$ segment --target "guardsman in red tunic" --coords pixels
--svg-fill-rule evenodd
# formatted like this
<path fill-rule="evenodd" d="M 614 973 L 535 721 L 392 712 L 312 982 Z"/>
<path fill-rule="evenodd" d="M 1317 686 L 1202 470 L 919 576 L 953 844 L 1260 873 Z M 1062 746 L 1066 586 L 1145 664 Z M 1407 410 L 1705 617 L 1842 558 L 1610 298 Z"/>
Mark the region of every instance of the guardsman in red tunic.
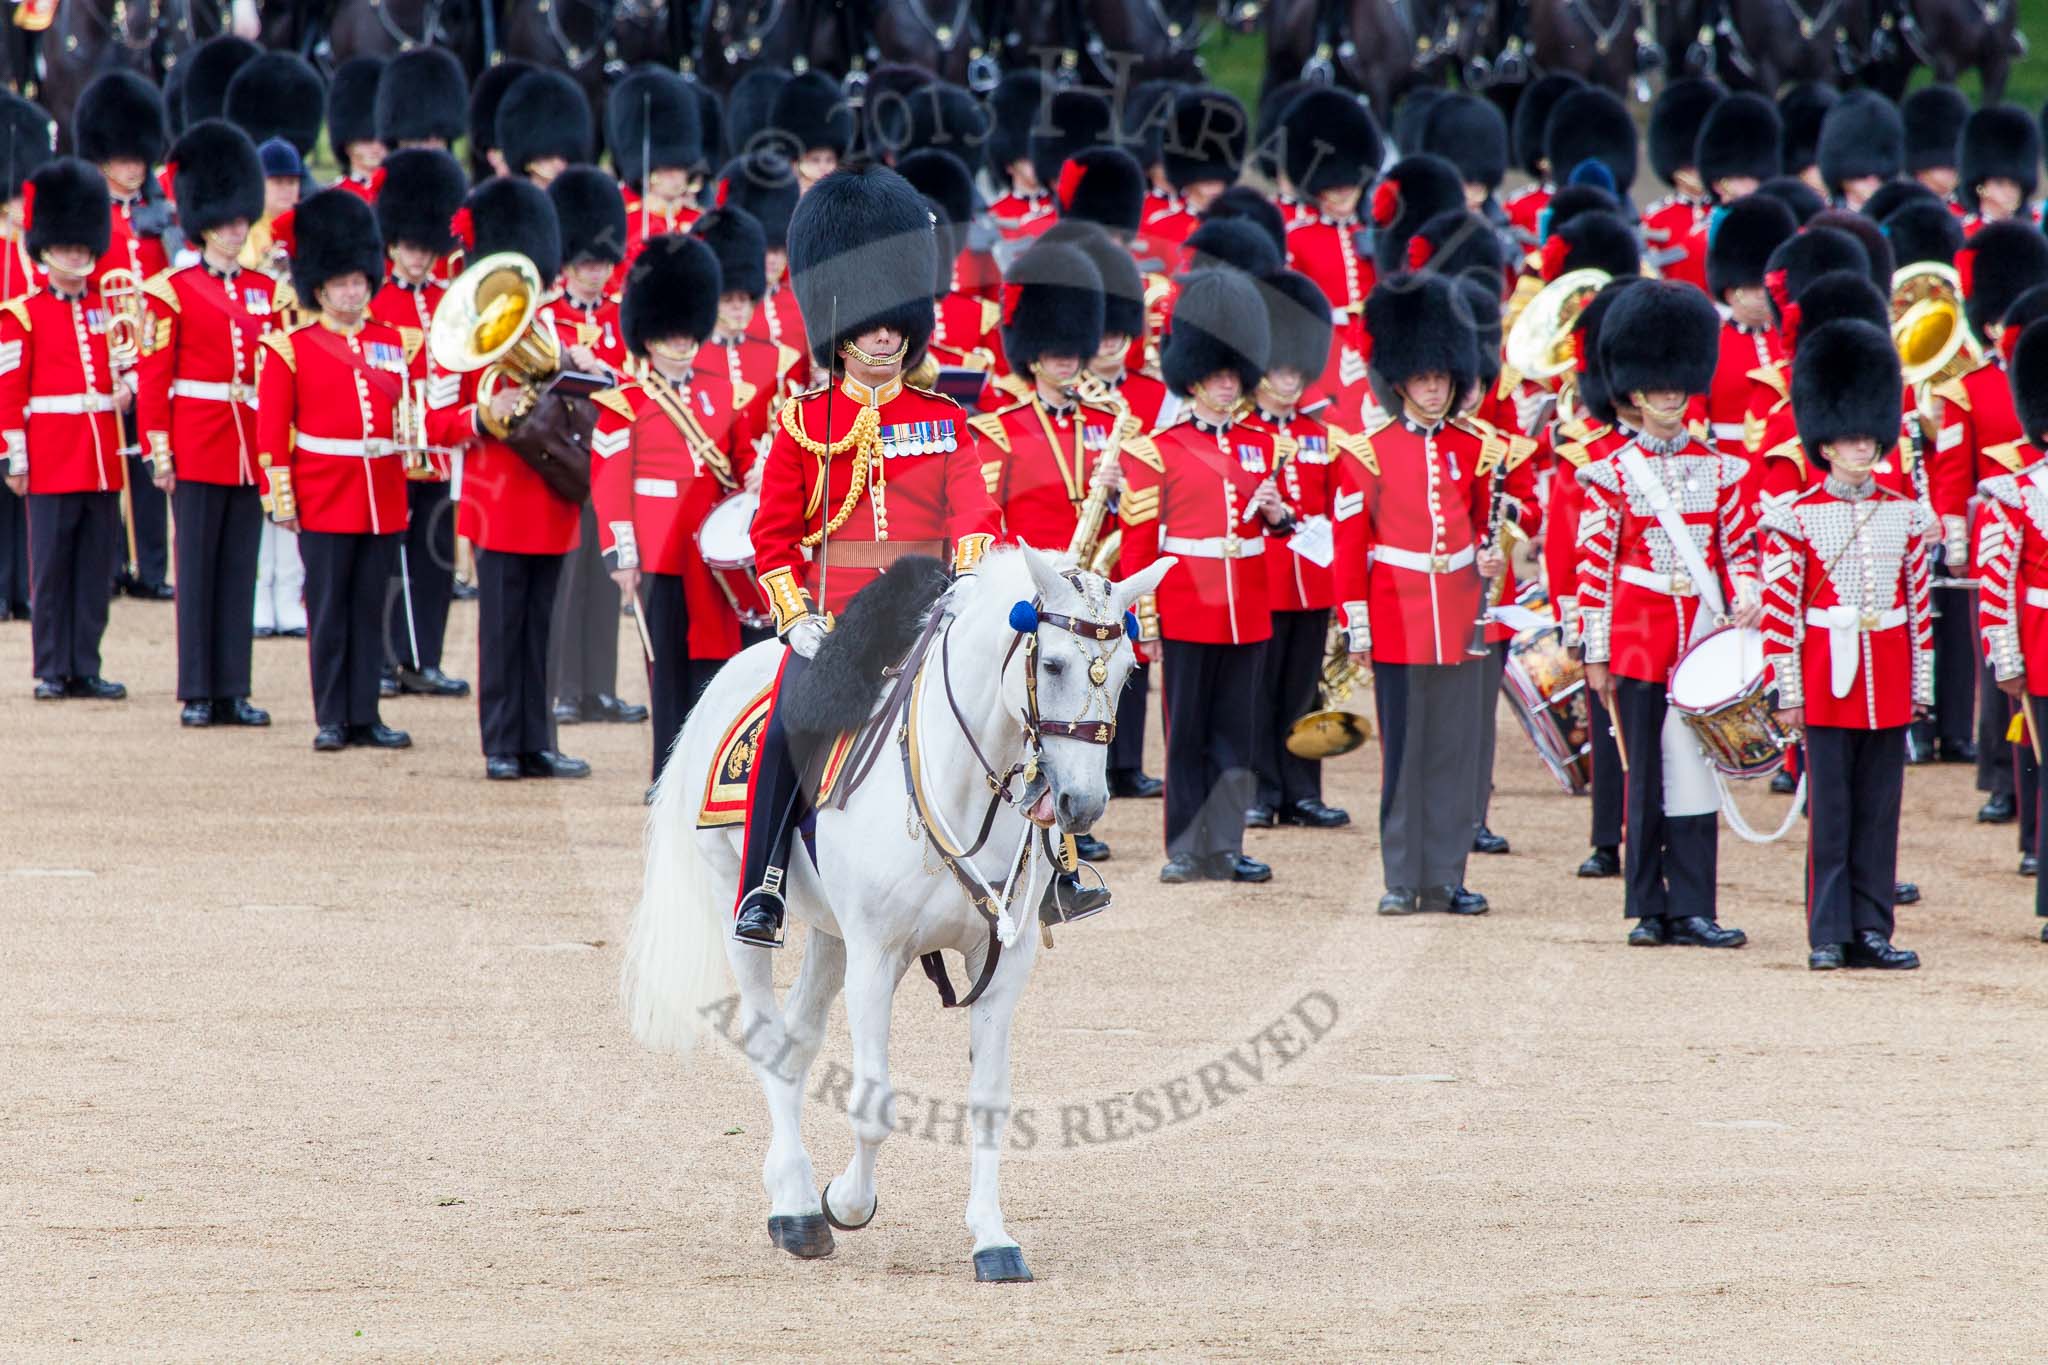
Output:
<path fill-rule="evenodd" d="M 1253 761 L 1258 786 L 1245 821 L 1250 828 L 1284 824 L 1330 829 L 1350 823 L 1348 812 L 1323 803 L 1321 761 L 1296 756 L 1286 746 L 1290 724 L 1317 708 L 1335 592 L 1331 567 L 1335 544 L 1331 529 L 1337 478 L 1335 460 L 1350 436 L 1300 409 L 1310 384 L 1328 358 L 1332 329 L 1328 297 L 1303 274 L 1283 271 L 1263 281 L 1270 335 L 1269 362 L 1240 424 L 1270 435 L 1279 494 L 1296 519 L 1297 535 L 1266 567 L 1272 632 L 1264 653 L 1261 695 L 1256 699 Z"/>
<path fill-rule="evenodd" d="M 1058 221 L 1049 186 L 1039 178 L 1031 151 L 1032 128 L 1038 123 L 1047 94 L 1043 77 L 1035 66 L 1008 70 L 988 98 L 990 120 L 983 158 L 994 185 L 1007 191 L 988 205 L 988 214 L 1002 237 L 1007 240 L 1036 235 Z"/>
<path fill-rule="evenodd" d="M 1708 223 L 1715 204 L 1697 164 L 1696 149 L 1702 124 L 1726 93 L 1718 83 L 1698 76 L 1669 81 L 1652 106 L 1648 133 L 1651 167 L 1672 191 L 1643 211 L 1643 232 L 1651 260 L 1663 277 L 1707 289 Z"/>
<path fill-rule="evenodd" d="M 1752 195 L 1723 210 L 1706 259 L 1707 290 L 1725 308 L 1713 385 L 1708 394 L 1707 412 L 1713 444 L 1724 454 L 1746 457 L 1754 452 L 1751 421 L 1747 421 L 1755 386 L 1761 382 L 1778 385 L 1776 364 L 1786 356 L 1764 280 L 1772 253 L 1799 230 L 1789 208 L 1773 197 Z M 1761 380 L 1759 371 L 1772 375 L 1772 380 Z"/>
<path fill-rule="evenodd" d="M 409 748 L 410 735 L 382 724 L 379 712 L 379 678 L 384 648 L 384 612 L 407 520 L 405 463 L 394 442 L 396 402 L 410 372 L 411 351 L 424 341 L 417 333 L 368 320 L 367 308 L 385 261 L 371 206 L 345 190 L 329 189 L 307 199 L 294 213 L 293 285 L 301 303 L 321 309 L 316 322 L 267 336 L 257 382 L 256 463 L 265 471 L 268 511 L 280 526 L 297 532 L 307 571 L 309 646 L 316 725 L 315 751 L 330 752 L 353 746 Z"/>
<path fill-rule="evenodd" d="M 692 169 L 704 160 L 701 110 L 689 85 L 672 70 L 644 66 L 629 73 L 613 86 L 607 104 L 607 139 L 619 177 L 625 212 L 624 255 L 604 291 L 616 297 L 623 290 L 627 271 L 647 239 L 688 230 L 700 217 L 700 209 L 691 201 Z"/>
<path fill-rule="evenodd" d="M 645 617 L 653 657 L 650 666 L 655 778 L 691 710 L 716 672 L 743 644 L 739 617 L 698 550 L 697 535 L 708 512 L 741 489 L 754 458 L 750 406 L 739 401 L 723 374 L 694 367 L 695 353 L 714 325 L 723 288 L 712 250 L 695 233 L 651 239 L 636 260 L 620 310 L 638 376 L 599 396 L 600 418 L 592 437 L 593 491 L 604 561 L 620 591 Z"/>
<path fill-rule="evenodd" d="M 1751 513 L 1744 497 L 1744 461 L 1716 453 L 1685 426 L 1688 400 L 1710 388 L 1717 350 L 1718 314 L 1702 292 L 1674 282 L 1647 281 L 1630 287 L 1617 298 L 1601 323 L 1599 346 L 1610 390 L 1633 401 L 1642 421 L 1635 438 L 1604 462 L 1577 471 L 1586 497 L 1579 524 L 1578 602 L 1587 688 L 1616 717 L 1626 754 L 1626 915 L 1638 922 L 1628 937 L 1631 944 L 1740 947 L 1747 937 L 1715 922 L 1718 801 L 1698 747 L 1668 706 L 1666 689 L 1674 667 L 1689 646 L 1727 620 L 1748 629 L 1760 619 Z"/>
<path fill-rule="evenodd" d="M 332 186 L 352 192 L 374 205 L 383 181 L 381 171 L 389 149 L 377 136 L 375 112 L 376 95 L 386 64 L 380 56 L 358 56 L 343 62 L 334 71 L 326 91 L 326 116 L 329 145 L 342 164 L 343 174 Z"/>
<path fill-rule="evenodd" d="M 937 148 L 921 148 L 901 158 L 896 169 L 932 204 L 939 240 L 940 262 L 934 283 L 936 323 L 928 351 L 941 368 L 989 373 L 1003 370 L 1000 329 L 1001 304 L 960 287 L 957 270 L 975 214 L 975 192 L 970 171 L 958 157 Z"/>
<path fill-rule="evenodd" d="M 1827 472 L 1823 480 L 1760 518 L 1764 582 L 1764 654 L 1774 667 L 1779 722 L 1790 734 L 1804 731 L 1810 820 L 1807 895 L 1810 967 L 1917 968 L 1917 955 L 1892 947 L 1898 835 L 1908 724 L 1932 703 L 1934 678 L 1927 541 L 1933 514 L 1912 495 L 1880 486 L 1872 470 L 1898 441 L 1902 384 L 1897 353 L 1886 328 L 1860 319 L 1824 323 L 1801 340 L 1794 369 L 1793 402 L 1808 458 Z"/>
<path fill-rule="evenodd" d="M 1779 174 L 1779 147 L 1784 131 L 1776 106 L 1764 96 L 1748 92 L 1734 92 L 1714 104 L 1699 127 L 1694 153 L 1696 176 L 1719 205 L 1732 208 Z M 1723 229 L 1710 223 L 1705 234 L 1712 239 Z"/>
<path fill-rule="evenodd" d="M 905 555 L 940 556 L 958 572 L 971 569 L 999 532 L 999 514 L 989 499 L 965 412 L 948 398 L 905 385 L 904 363 L 919 359 L 932 326 L 931 291 L 939 256 L 929 208 L 917 190 L 892 170 L 876 167 L 828 175 L 805 194 L 789 227 L 792 279 L 807 314 L 816 319 L 839 313 L 836 335 L 817 324 L 812 357 L 832 378 L 833 387 L 804 394 L 783 407 L 765 461 L 751 534 L 761 586 L 787 648 L 781 681 L 803 671 L 831 626 L 828 617 Z M 752 779 L 735 938 L 766 947 L 780 943 L 783 876 L 801 809 L 799 775 L 777 710 L 771 710 Z"/>
<path fill-rule="evenodd" d="M 1978 626 L 1985 658 L 2001 692 L 2023 711 L 2030 729 L 2048 714 L 2048 462 L 2038 457 L 2048 446 L 2048 322 L 2035 321 L 2020 335 L 2011 360 L 2013 391 L 2033 457 L 2016 473 L 1997 473 L 1979 485 L 1984 504 L 1976 539 L 1977 561 L 1982 580 L 1978 605 Z M 2037 765 L 2036 789 L 2027 795 L 2036 803 L 2048 802 L 2048 765 Z M 2036 876 L 2035 915 L 2048 921 L 2048 883 Z M 2048 924 L 2040 936 L 2048 943 Z"/>
<path fill-rule="evenodd" d="M 1904 126 L 1897 106 L 1881 92 L 1866 88 L 1851 91 L 1831 105 L 1821 123 L 1817 159 L 1820 177 L 1833 204 L 1856 212 L 1883 183 L 1898 178 L 1905 166 Z"/>
<path fill-rule="evenodd" d="M 37 286 L 36 262 L 27 254 L 22 226 L 22 189 L 32 171 L 48 160 L 55 133 L 54 123 L 42 109 L 11 93 L 0 93 L 0 131 L 19 149 L 26 149 L 11 166 L 0 166 L 0 280 L 0 304 L 22 297 Z M 0 483 L 0 621 L 29 618 L 28 538 L 25 503 Z"/>
<path fill-rule="evenodd" d="M 1507 197 L 1502 206 L 1521 249 L 1528 252 L 1541 245 L 1541 219 L 1556 188 L 1556 181 L 1573 168 L 1553 166 L 1548 160 L 1545 143 L 1546 120 L 1558 101 L 1584 84 L 1578 76 L 1565 72 L 1550 72 L 1537 77 L 1526 86 L 1516 105 L 1511 131 L 1515 159 L 1532 183 Z"/>
<path fill-rule="evenodd" d="M 1159 204 L 1148 204 L 1136 238 L 1138 253 L 1170 267 L 1179 261 L 1178 249 L 1200 224 L 1208 205 L 1238 178 L 1246 155 L 1250 124 L 1245 110 L 1233 95 L 1212 87 L 1183 90 L 1174 97 L 1162 140 L 1162 166 L 1173 191 L 1171 199 Z"/>
<path fill-rule="evenodd" d="M 1315 212 L 1289 226 L 1286 239 L 1287 265 L 1311 279 L 1331 302 L 1334 329 L 1331 356 L 1319 374 L 1317 387 L 1332 398 L 1348 387 L 1364 388 L 1368 347 L 1362 319 L 1364 304 L 1376 277 L 1370 252 L 1362 243 L 1361 199 L 1378 171 L 1383 154 L 1383 141 L 1369 111 L 1349 92 L 1319 88 L 1306 91 L 1287 109 L 1282 126 L 1289 177 Z M 1356 421 L 1360 414 L 1340 402 L 1338 421 Z"/>
<path fill-rule="evenodd" d="M 47 274 L 47 286 L 0 306 L 0 438 L 4 438 L 7 488 L 27 501 L 28 558 L 31 575 L 31 636 L 37 700 L 77 697 L 116 700 L 127 696 L 124 686 L 101 677 L 100 645 L 108 617 L 111 577 L 119 542 L 119 492 L 124 474 L 117 415 L 133 398 L 109 361 L 108 314 L 93 287 L 95 264 L 109 243 L 108 195 L 99 171 L 81 160 L 66 158 L 41 166 L 27 183 L 26 243 Z"/>
<path fill-rule="evenodd" d="M 582 87 L 563 70 L 540 66 L 522 73 L 505 90 L 495 112 L 495 136 L 507 174 L 545 189 L 565 168 L 591 160 L 594 137 L 592 110 Z"/>
<path fill-rule="evenodd" d="M 749 327 L 766 288 L 765 239 L 757 220 L 744 210 L 728 207 L 705 214 L 691 227 L 689 235 L 704 241 L 718 261 L 721 286 L 714 326 L 695 351 L 694 366 L 698 372 L 720 376 L 730 387 L 744 413 L 747 428 L 758 437 L 770 432 L 773 415 L 793 393 L 791 379 L 802 363 L 798 350 L 787 344 L 777 344 L 749 334 Z"/>
<path fill-rule="evenodd" d="M 182 229 L 202 248 L 200 262 L 148 281 L 149 335 L 137 372 L 138 427 L 159 488 L 170 492 L 176 517 L 178 688 L 183 726 L 268 725 L 270 716 L 249 702 L 257 566 L 262 524 L 256 444 L 257 373 L 261 339 L 279 322 L 272 311 L 276 281 L 237 262 L 249 228 L 263 208 L 263 175 L 255 147 L 238 128 L 217 119 L 195 123 L 173 148 L 174 190 Z"/>
<path fill-rule="evenodd" d="M 457 698 L 469 696 L 470 685 L 442 670 L 446 625 L 453 593 L 455 510 L 450 498 L 452 454 L 430 450 L 424 459 L 407 461 L 407 534 L 400 550 L 401 588 L 387 614 L 386 666 L 397 691 L 407 694 Z M 427 335 L 446 288 L 436 277 L 438 265 L 461 246 L 449 224 L 468 188 L 460 165 L 447 152 L 422 146 L 394 152 L 382 165 L 382 186 L 375 206 L 388 261 L 390 273 L 370 302 L 369 315 L 377 321 Z M 441 370 L 422 346 L 411 362 L 412 411 L 425 413 L 435 394 L 452 403 L 462 376 Z"/>
<path fill-rule="evenodd" d="M 1473 843 L 1479 736 L 1475 720 L 1484 678 L 1470 647 L 1483 604 L 1482 586 L 1505 566 L 1487 533 L 1493 474 L 1484 461 L 1505 451 L 1455 413 L 1457 400 L 1477 382 L 1477 340 L 1450 279 L 1429 273 L 1379 285 L 1367 301 L 1367 322 L 1374 339 L 1373 374 L 1384 416 L 1352 438 L 1340 459 L 1334 506 L 1337 544 L 1336 587 L 1349 654 L 1372 667 L 1383 759 L 1380 835 L 1385 890 L 1377 908 L 1381 914 L 1486 913 L 1488 901 L 1465 887 L 1466 865 Z"/>
<path fill-rule="evenodd" d="M 1960 188 L 1959 148 L 1971 110 L 1970 100 L 1952 85 L 1931 83 L 1904 96 L 1898 107 L 1904 127 L 1904 170 L 1909 183 L 1930 191 L 1955 217 L 1966 211 L 1955 202 Z"/>
<path fill-rule="evenodd" d="M 1971 112 L 1962 128 L 1955 201 L 1966 213 L 1963 230 L 1970 237 L 1987 224 L 2013 219 L 2039 227 L 2038 219 L 2029 204 L 2037 184 L 2041 157 L 2040 131 L 2032 115 L 2012 105 L 1993 105 Z"/>
<path fill-rule="evenodd" d="M 1178 567 L 1138 609 L 1141 643 L 1163 663 L 1163 712 L 1166 728 L 1165 830 L 1168 858 L 1161 881 L 1269 881 L 1271 869 L 1243 854 L 1244 814 L 1257 795 L 1253 772 L 1254 710 L 1261 698 L 1260 663 L 1272 627 L 1267 552 L 1285 552 L 1270 539 L 1291 534 L 1293 524 L 1271 469 L 1273 436 L 1234 420 L 1240 403 L 1262 377 L 1271 341 L 1265 306 L 1252 278 L 1226 268 L 1199 271 L 1185 278 L 1164 356 L 1167 384 L 1183 401 L 1182 417 L 1150 437 L 1132 437 L 1120 451 L 1126 484 L 1119 504 L 1123 530 L 1117 576 L 1126 578 L 1165 556 L 1177 557 Z"/>
<path fill-rule="evenodd" d="M 760 223 L 766 245 L 766 289 L 749 325 L 748 334 L 797 351 L 800 359 L 788 378 L 793 388 L 809 384 L 809 360 L 803 320 L 794 291 L 789 286 L 787 244 L 790 220 L 798 199 L 796 175 L 788 161 L 771 151 L 756 151 L 737 159 L 722 170 L 713 195 L 717 206 L 742 208 Z"/>

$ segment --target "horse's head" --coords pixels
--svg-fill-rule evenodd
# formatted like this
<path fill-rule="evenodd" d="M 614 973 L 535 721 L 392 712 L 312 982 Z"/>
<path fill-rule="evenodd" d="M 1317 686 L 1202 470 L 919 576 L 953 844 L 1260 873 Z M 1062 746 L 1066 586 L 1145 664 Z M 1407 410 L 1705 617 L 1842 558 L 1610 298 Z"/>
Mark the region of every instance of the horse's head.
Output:
<path fill-rule="evenodd" d="M 1175 561 L 1167 556 L 1122 583 L 1070 568 L 1027 546 L 1021 546 L 1034 597 L 1012 607 L 1011 625 L 1024 637 L 1023 668 L 1010 670 L 1003 681 L 1006 701 L 1038 731 L 1041 744 L 1036 771 L 1020 794 L 1019 804 L 1035 822 L 1071 833 L 1085 832 L 1100 818 L 1108 799 L 1107 755 L 1119 697 L 1136 658 L 1126 615 L 1139 598 L 1153 590 Z"/>

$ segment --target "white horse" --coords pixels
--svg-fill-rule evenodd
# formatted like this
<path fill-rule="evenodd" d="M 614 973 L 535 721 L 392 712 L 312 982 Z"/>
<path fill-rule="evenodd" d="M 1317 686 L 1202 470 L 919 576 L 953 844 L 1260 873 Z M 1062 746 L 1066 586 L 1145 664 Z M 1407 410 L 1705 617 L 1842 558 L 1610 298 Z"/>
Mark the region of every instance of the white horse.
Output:
<path fill-rule="evenodd" d="M 783 647 L 769 642 L 747 650 L 722 669 L 694 710 L 663 769 L 648 822 L 643 895 L 632 919 L 621 989 L 635 1038 L 652 1048 L 685 1052 L 713 1027 L 743 1043 L 767 1098 L 773 1129 L 763 1169 L 773 1243 L 801 1257 L 830 1255 L 833 1231 L 865 1228 L 877 1211 L 876 1156 L 895 1119 L 887 1060 L 892 999 L 906 970 L 923 955 L 948 948 L 966 956 L 968 978 L 982 987 L 970 1011 L 971 1192 L 966 1214 L 977 1280 L 1030 1280 L 1021 1252 L 1003 1225 L 997 1169 L 1010 1109 L 1010 1023 L 1038 951 L 1035 914 L 1051 872 L 1040 831 L 1086 832 L 1107 806 L 1106 739 L 1134 654 L 1124 629 L 1125 612 L 1173 566 L 1167 557 L 1120 584 L 1070 570 L 1027 547 L 990 553 L 931 608 L 942 623 L 915 680 L 907 722 L 921 800 L 914 804 L 895 720 L 884 751 L 840 811 L 829 804 L 816 816 L 815 867 L 800 846 L 791 852 L 786 913 L 810 927 L 799 976 L 782 1006 L 774 995 L 772 951 L 729 939 L 742 855 L 737 828 L 696 828 L 709 767 L 734 718 L 774 677 Z M 820 1191 L 800 1128 L 808 1072 L 822 1043 L 828 1008 L 843 985 L 854 1057 L 847 1104 L 855 1151 L 845 1170 Z M 969 849 L 991 800 L 990 768 L 1009 793 L 978 853 L 945 867 L 945 854 Z M 739 982 L 738 1018 L 729 1007 L 721 953 Z M 996 917 L 979 910 L 964 885 L 982 887 Z M 995 969 L 980 980 L 989 952 Z"/>

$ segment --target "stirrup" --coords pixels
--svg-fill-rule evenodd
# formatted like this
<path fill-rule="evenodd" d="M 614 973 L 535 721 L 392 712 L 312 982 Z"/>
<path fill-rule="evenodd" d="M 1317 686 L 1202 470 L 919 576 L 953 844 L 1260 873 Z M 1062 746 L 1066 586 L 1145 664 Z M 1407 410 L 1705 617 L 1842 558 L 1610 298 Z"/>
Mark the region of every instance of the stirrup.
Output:
<path fill-rule="evenodd" d="M 1039 912 L 1041 923 L 1048 925 L 1072 923 L 1094 916 L 1109 908 L 1114 899 L 1107 899 L 1090 908 L 1071 913 L 1062 894 L 1061 874 L 1056 871 L 1041 901 Z M 1078 862 L 1075 874 L 1077 878 L 1076 890 L 1082 893 L 1098 890 L 1110 895 L 1106 884 L 1092 864 Z M 1094 878 L 1095 886 L 1091 888 L 1078 885 L 1078 875 L 1083 868 Z"/>
<path fill-rule="evenodd" d="M 782 895 L 765 884 L 749 892 L 742 900 L 735 913 L 731 937 L 734 942 L 762 948 L 779 949 L 785 946 L 784 926 L 786 906 Z M 740 933 L 741 922 L 749 910 L 765 910 L 771 915 L 773 923 L 773 938 L 759 938 Z"/>

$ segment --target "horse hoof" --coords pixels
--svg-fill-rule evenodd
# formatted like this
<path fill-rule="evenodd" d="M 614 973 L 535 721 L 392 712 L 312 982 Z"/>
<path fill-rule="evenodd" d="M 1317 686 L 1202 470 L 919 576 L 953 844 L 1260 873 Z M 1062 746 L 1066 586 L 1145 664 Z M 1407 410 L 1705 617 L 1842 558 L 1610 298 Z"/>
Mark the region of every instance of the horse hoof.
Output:
<path fill-rule="evenodd" d="M 775 1215 L 770 1217 L 768 1224 L 771 1241 L 776 1247 L 800 1258 L 815 1259 L 831 1255 L 836 1248 L 826 1214 L 807 1215 Z"/>
<path fill-rule="evenodd" d="M 1027 1268 L 1020 1249 L 1015 1246 L 989 1248 L 975 1252 L 973 1258 L 977 1282 L 1029 1282 L 1034 1278 Z"/>
<path fill-rule="evenodd" d="M 824 1218 L 834 1228 L 846 1231 L 855 1231 L 863 1229 L 871 1224 L 879 1206 L 878 1198 L 866 1218 L 857 1223 L 843 1221 L 836 1216 L 831 1208 L 829 1200 L 829 1184 L 820 1192 L 820 1202 Z"/>

